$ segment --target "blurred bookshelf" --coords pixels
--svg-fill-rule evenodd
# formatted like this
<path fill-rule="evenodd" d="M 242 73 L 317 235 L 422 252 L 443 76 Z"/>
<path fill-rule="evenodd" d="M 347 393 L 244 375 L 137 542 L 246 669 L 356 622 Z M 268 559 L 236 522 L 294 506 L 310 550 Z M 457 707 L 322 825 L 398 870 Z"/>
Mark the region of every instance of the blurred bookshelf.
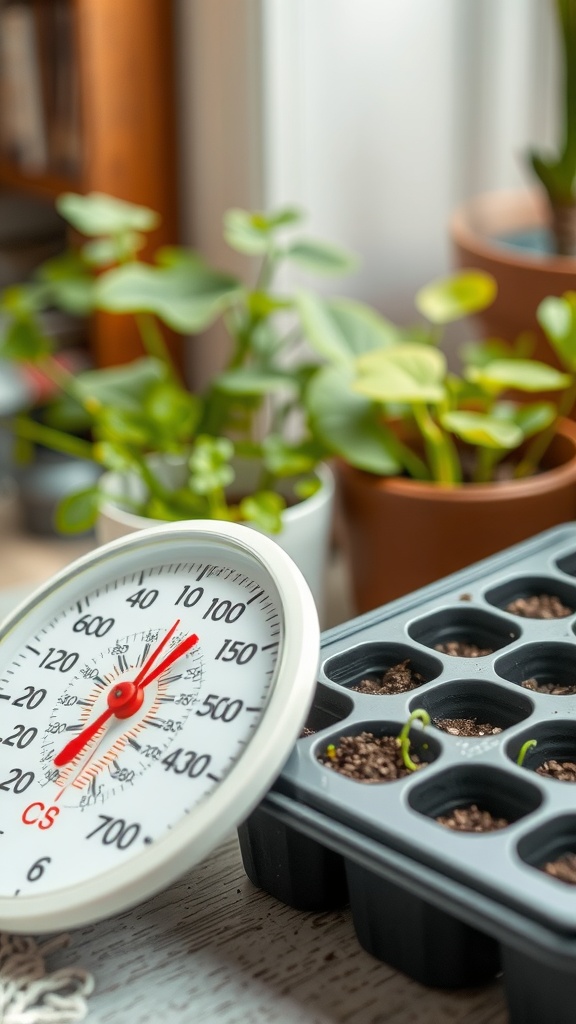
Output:
<path fill-rule="evenodd" d="M 24 208 L 28 200 L 33 210 L 43 204 L 53 210 L 54 199 L 63 191 L 99 191 L 154 208 L 163 219 L 143 256 L 144 260 L 160 244 L 178 242 L 175 58 L 172 0 L 0 0 L 0 202 Z M 96 366 L 115 365 L 143 354 L 131 317 L 96 315 L 88 326 L 88 347 Z M 182 361 L 178 339 L 169 339 L 177 361 Z"/>

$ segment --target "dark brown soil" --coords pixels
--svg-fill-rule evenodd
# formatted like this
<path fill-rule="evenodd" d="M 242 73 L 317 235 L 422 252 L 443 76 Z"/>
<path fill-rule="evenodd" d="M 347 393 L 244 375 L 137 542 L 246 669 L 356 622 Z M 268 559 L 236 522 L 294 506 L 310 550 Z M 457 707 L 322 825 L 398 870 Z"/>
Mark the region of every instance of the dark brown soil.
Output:
<path fill-rule="evenodd" d="M 340 737 L 339 743 L 321 754 L 318 759 L 326 766 L 354 780 L 366 783 L 383 783 L 400 779 L 412 773 L 405 767 L 396 736 L 376 736 L 370 732 L 364 732 L 357 735 Z M 417 755 L 411 752 L 410 757 L 420 768 L 425 766 L 426 762 L 421 762 Z"/>
<path fill-rule="evenodd" d="M 543 694 L 552 695 L 568 695 L 576 693 L 576 683 L 567 685 L 554 682 L 541 683 L 536 678 L 530 678 L 521 682 L 522 686 L 533 691 Z"/>
<path fill-rule="evenodd" d="M 472 658 L 490 655 L 494 650 L 490 648 L 482 648 L 471 642 L 454 640 L 436 644 L 434 649 L 451 656 L 466 657 Z"/>
<path fill-rule="evenodd" d="M 535 771 L 543 776 L 555 778 L 560 781 L 571 782 L 576 782 L 576 763 L 568 761 L 561 762 L 554 759 L 550 759 L 540 764 Z"/>
<path fill-rule="evenodd" d="M 411 667 L 410 658 L 390 667 L 380 677 L 363 679 L 359 684 L 349 687 L 354 691 L 367 694 L 376 694 L 389 695 L 409 691 L 423 684 L 425 680 L 421 674 Z"/>
<path fill-rule="evenodd" d="M 576 884 L 576 853 L 570 852 L 566 852 L 554 861 L 546 863 L 542 866 L 541 870 L 551 875 L 561 881 L 572 885 Z"/>
<path fill-rule="evenodd" d="M 478 737 L 498 734 L 502 732 L 502 728 L 493 725 L 489 723 L 479 723 L 477 719 L 471 718 L 447 718 L 445 719 L 433 719 L 433 724 L 444 731 L 452 735 L 468 737 Z"/>
<path fill-rule="evenodd" d="M 466 807 L 456 808 L 446 815 L 437 816 L 436 821 L 448 828 L 457 831 L 480 833 L 495 831 L 507 827 L 510 823 L 507 819 L 494 817 L 489 811 L 479 809 L 475 803 Z"/>
<path fill-rule="evenodd" d="M 537 619 L 554 619 L 563 618 L 573 614 L 574 609 L 564 605 L 558 595 L 541 594 L 518 598 L 506 606 L 504 610 L 518 616 Z"/>
<path fill-rule="evenodd" d="M 309 727 L 305 725 L 302 730 L 300 734 L 299 738 L 303 738 L 308 737 L 314 735 L 316 730 L 312 729 Z"/>

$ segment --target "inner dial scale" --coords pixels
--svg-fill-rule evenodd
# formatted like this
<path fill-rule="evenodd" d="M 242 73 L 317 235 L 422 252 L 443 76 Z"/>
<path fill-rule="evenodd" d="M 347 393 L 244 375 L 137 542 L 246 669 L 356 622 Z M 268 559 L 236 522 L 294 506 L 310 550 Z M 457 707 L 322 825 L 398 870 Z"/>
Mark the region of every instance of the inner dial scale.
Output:
<path fill-rule="evenodd" d="M 18 927 L 22 907 L 23 922 L 45 930 L 57 920 L 70 924 L 103 916 L 154 891 L 208 851 L 261 797 L 288 754 L 309 705 L 316 666 L 317 622 L 313 602 L 299 574 L 271 541 L 243 528 L 224 526 L 224 536 L 196 535 L 178 525 L 106 546 L 54 580 L 8 621 L 0 643 L 0 926 Z M 304 684 L 299 682 L 302 661 L 313 653 Z M 294 643 L 286 644 L 287 616 Z"/>

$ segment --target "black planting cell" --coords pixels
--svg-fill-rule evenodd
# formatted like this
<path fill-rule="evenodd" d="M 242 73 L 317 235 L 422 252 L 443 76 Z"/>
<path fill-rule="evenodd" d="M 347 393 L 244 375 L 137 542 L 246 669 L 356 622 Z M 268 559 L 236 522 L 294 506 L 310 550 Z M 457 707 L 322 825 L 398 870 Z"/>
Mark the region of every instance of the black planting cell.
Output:
<path fill-rule="evenodd" d="M 507 945 L 502 945 L 503 980 L 508 1004 L 508 1024 L 574 1024 L 574 1018 L 576 999 L 576 976 L 573 971 L 554 967 L 537 956 L 530 956 Z"/>
<path fill-rule="evenodd" d="M 448 814 L 456 808 L 467 807 L 473 804 L 495 816 L 507 819 L 511 824 L 536 810 L 542 802 L 542 796 L 536 787 L 498 768 L 478 765 L 463 765 L 450 768 L 442 772 L 434 773 L 432 778 L 413 788 L 409 796 L 409 803 L 413 809 L 423 815 L 433 819 L 439 816 Z"/>
<path fill-rule="evenodd" d="M 488 681 L 468 680 L 457 680 L 432 687 L 413 699 L 410 705 L 410 712 L 420 707 L 427 711 L 433 721 L 437 719 L 473 719 L 481 723 L 488 723 L 503 730 L 517 724 L 531 715 L 534 705 L 528 696 Z"/>
<path fill-rule="evenodd" d="M 304 727 L 312 732 L 317 732 L 329 727 L 346 718 L 353 710 L 353 701 L 345 694 L 319 683 L 316 689 L 314 700 Z"/>
<path fill-rule="evenodd" d="M 389 669 L 408 660 L 411 668 L 423 678 L 424 682 L 430 682 L 442 673 L 443 666 L 440 660 L 406 644 L 386 642 L 371 642 L 358 645 L 327 660 L 323 667 L 326 677 L 334 682 L 347 687 L 358 685 L 363 679 L 378 679 Z"/>
<path fill-rule="evenodd" d="M 279 821 L 263 807 L 258 807 L 238 829 L 239 842 L 245 871 L 252 882 L 291 907 L 307 911 L 326 911 L 343 906 L 348 900 L 347 886 L 343 859 L 336 853 L 284 823 Z"/>
<path fill-rule="evenodd" d="M 506 748 L 507 756 L 516 763 L 521 747 L 529 740 L 536 740 L 536 745 L 527 749 L 523 760 L 522 767 L 533 772 L 545 762 L 551 760 L 576 763 L 576 720 L 555 720 L 540 723 L 514 736 L 509 742 Z"/>
<path fill-rule="evenodd" d="M 541 870 L 544 864 L 555 861 L 564 854 L 569 853 L 576 854 L 576 814 L 563 814 L 545 823 L 522 837 L 517 844 L 517 851 L 520 858 L 529 865 Z M 555 884 L 565 884 L 550 876 L 546 876 Z"/>
<path fill-rule="evenodd" d="M 564 642 L 542 642 L 528 644 L 500 657 L 495 664 L 496 674 L 509 681 L 521 685 L 527 680 L 535 680 L 538 688 L 529 687 L 529 692 L 538 694 L 540 692 L 547 693 L 546 689 L 551 687 L 565 689 L 576 688 L 576 644 Z M 560 696 L 565 695 L 561 693 L 552 696 Z"/>
<path fill-rule="evenodd" d="M 396 721 L 379 721 L 372 721 L 356 722 L 344 731 L 335 732 L 328 736 L 324 736 L 314 749 L 314 754 L 319 760 L 330 745 L 338 747 L 343 737 L 355 737 L 365 732 L 373 734 L 377 738 L 388 736 L 395 737 L 399 735 L 405 723 Z M 442 746 L 438 739 L 430 734 L 430 730 L 423 730 L 418 723 L 409 730 L 410 747 L 409 752 L 411 756 L 415 754 L 426 764 L 433 762 L 439 757 L 442 751 Z M 349 779 L 363 785 L 373 785 L 361 779 Z M 325 765 L 327 771 L 339 774 L 335 769 Z M 382 783 L 400 780 L 388 780 L 383 778 Z"/>
<path fill-rule="evenodd" d="M 530 576 L 516 577 L 488 590 L 485 595 L 487 602 L 503 610 L 508 610 L 508 606 L 513 602 L 519 599 L 545 595 L 558 598 L 568 610 L 565 616 L 556 617 L 566 617 L 576 611 L 576 587 L 561 580 L 543 576 Z M 519 614 L 514 611 L 509 611 L 509 614 Z"/>
<path fill-rule="evenodd" d="M 367 952 L 425 985 L 446 988 L 457 988 L 481 984 L 492 979 L 500 969 L 499 945 L 495 940 L 455 918 L 448 912 L 441 910 L 409 891 L 369 871 L 359 864 L 347 859 L 346 864 L 351 909 L 357 938 Z"/>
<path fill-rule="evenodd" d="M 410 624 L 408 631 L 412 639 L 435 650 L 437 645 L 453 641 L 475 645 L 479 648 L 494 651 L 504 647 L 518 639 L 522 630 L 508 620 L 483 609 L 461 606 L 447 607 L 416 620 Z"/>
<path fill-rule="evenodd" d="M 560 571 L 565 573 L 570 576 L 576 576 L 576 551 L 572 551 L 556 560 L 556 566 Z"/>

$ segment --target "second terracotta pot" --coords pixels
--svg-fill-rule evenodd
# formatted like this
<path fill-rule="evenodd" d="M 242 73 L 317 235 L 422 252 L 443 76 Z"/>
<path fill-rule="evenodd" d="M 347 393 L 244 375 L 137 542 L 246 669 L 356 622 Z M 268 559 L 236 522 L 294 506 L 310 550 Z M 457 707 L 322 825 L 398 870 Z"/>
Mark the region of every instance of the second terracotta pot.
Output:
<path fill-rule="evenodd" d="M 342 462 L 336 463 L 343 541 L 350 568 L 354 602 L 358 613 L 365 612 L 555 525 L 576 518 L 576 425 L 571 421 L 563 420 L 545 458 L 543 473 L 522 480 L 485 484 L 467 484 L 451 488 L 404 478 L 382 478 L 356 469 Z"/>
<path fill-rule="evenodd" d="M 496 279 L 498 290 L 494 303 L 476 317 L 485 336 L 500 337 L 512 341 L 523 332 L 532 331 L 538 345 L 534 355 L 555 364 L 556 359 L 536 320 L 536 310 L 541 301 L 549 295 L 559 295 L 576 288 L 576 259 L 520 248 L 503 242 L 502 238 L 524 231 L 541 228 L 547 224 L 547 209 L 542 191 L 486 192 L 473 198 L 454 212 L 450 225 L 450 233 L 454 263 L 460 268 L 473 267 L 489 272 Z"/>

